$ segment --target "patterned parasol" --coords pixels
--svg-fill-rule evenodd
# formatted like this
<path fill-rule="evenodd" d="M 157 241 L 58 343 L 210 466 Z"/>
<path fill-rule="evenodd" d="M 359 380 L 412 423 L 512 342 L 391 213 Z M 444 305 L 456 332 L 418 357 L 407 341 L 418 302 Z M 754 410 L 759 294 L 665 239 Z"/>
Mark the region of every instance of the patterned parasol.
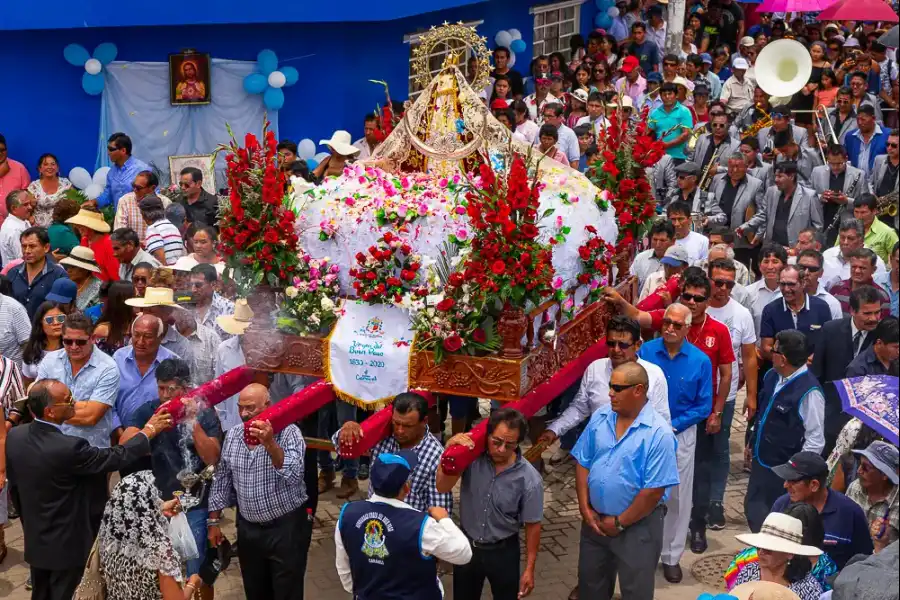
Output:
<path fill-rule="evenodd" d="M 896 445 L 900 442 L 898 434 L 898 381 L 898 377 L 883 375 L 872 375 L 839 380 L 833 382 L 836 387 L 841 398 L 844 412 L 858 418 L 865 424 L 879 432 L 888 441 Z"/>

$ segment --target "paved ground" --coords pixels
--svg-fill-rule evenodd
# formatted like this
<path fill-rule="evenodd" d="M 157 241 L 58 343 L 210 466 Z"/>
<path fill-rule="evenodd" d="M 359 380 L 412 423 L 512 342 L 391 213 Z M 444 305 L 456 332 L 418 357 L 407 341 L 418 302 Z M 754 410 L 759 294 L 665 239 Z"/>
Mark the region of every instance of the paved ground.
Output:
<path fill-rule="evenodd" d="M 577 565 L 580 519 L 574 485 L 574 464 L 570 462 L 556 467 L 549 467 L 545 480 L 545 515 L 540 556 L 537 563 L 536 588 L 530 597 L 538 600 L 566 600 L 569 590 L 577 583 Z M 728 527 L 722 532 L 709 532 L 709 551 L 699 556 L 686 552 L 681 562 L 686 577 L 680 585 L 666 583 L 658 569 L 656 576 L 656 598 L 668 600 L 695 600 L 700 593 L 721 591 L 721 575 L 731 558 L 742 546 L 732 536 L 746 530 L 742 507 L 748 476 L 741 471 L 743 460 L 742 448 L 745 423 L 742 417 L 736 417 L 732 435 L 732 468 L 726 493 L 726 512 Z M 334 567 L 333 531 L 341 502 L 330 492 L 320 499 L 306 579 L 306 598 L 318 600 L 345 600 L 350 597 L 342 589 Z M 17 520 L 5 531 L 10 554 L 0 567 L 0 599 L 25 600 L 31 596 L 23 587 L 28 574 L 22 559 L 22 530 Z M 215 586 L 218 600 L 239 600 L 244 598 L 239 570 L 236 560 Z M 448 597 L 452 597 L 452 577 L 444 576 L 444 584 Z M 549 458 L 553 451 L 548 450 L 544 458 Z M 483 598 L 491 598 L 490 593 L 486 591 Z M 225 533 L 233 538 L 233 529 Z"/>

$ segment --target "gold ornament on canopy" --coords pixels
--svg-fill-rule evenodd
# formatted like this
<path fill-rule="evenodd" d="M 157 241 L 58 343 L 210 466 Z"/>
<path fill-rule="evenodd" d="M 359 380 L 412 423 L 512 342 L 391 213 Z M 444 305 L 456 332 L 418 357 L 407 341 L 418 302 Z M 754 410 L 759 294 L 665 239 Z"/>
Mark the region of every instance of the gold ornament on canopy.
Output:
<path fill-rule="evenodd" d="M 452 66 L 456 66 L 460 59 L 460 53 L 464 56 L 465 50 L 469 49 L 477 61 L 477 68 L 474 79 L 470 85 L 475 89 L 483 89 L 488 85 L 491 70 L 490 61 L 490 53 L 486 44 L 487 38 L 478 35 L 477 31 L 472 27 L 465 26 L 462 22 L 451 24 L 446 22 L 440 27 L 433 26 L 426 32 L 421 34 L 418 45 L 413 49 L 413 56 L 412 70 L 416 81 L 420 88 L 425 88 L 431 81 L 433 77 L 429 59 L 436 47 L 443 45 L 448 49 L 442 65 L 442 70 Z"/>

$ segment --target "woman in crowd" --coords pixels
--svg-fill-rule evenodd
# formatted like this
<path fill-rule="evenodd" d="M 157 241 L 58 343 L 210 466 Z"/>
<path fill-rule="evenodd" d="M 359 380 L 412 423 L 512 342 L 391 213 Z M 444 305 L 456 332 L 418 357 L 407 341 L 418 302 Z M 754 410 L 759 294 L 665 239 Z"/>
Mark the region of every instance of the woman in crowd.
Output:
<path fill-rule="evenodd" d="M 689 16 L 688 23 L 688 27 L 694 31 L 695 38 L 694 42 L 697 48 L 697 53 L 704 53 L 708 51 L 709 47 L 709 37 L 705 30 L 704 14 L 694 13 Z"/>
<path fill-rule="evenodd" d="M 617 62 L 619 57 L 616 51 L 617 47 L 617 43 L 614 37 L 608 33 L 603 35 L 600 42 L 600 55 L 603 59 L 608 67 L 614 68 Z"/>
<path fill-rule="evenodd" d="M 134 297 L 143 297 L 146 289 L 148 286 L 154 267 L 149 263 L 143 262 L 143 263 L 136 264 L 132 274 L 132 283 L 134 287 Z"/>
<path fill-rule="evenodd" d="M 98 535 L 98 548 L 102 573 L 107 589 L 106 600 L 188 600 L 193 597 L 200 584 L 199 575 L 193 575 L 183 584 L 181 561 L 169 538 L 167 517 L 175 516 L 181 509 L 177 499 L 163 503 L 151 471 L 145 470 L 130 475 L 121 480 L 113 490 L 105 510 Z"/>
<path fill-rule="evenodd" d="M 62 348 L 62 327 L 66 317 L 65 313 L 59 305 L 51 301 L 46 301 L 39 306 L 32 321 L 31 335 L 23 348 L 23 356 L 22 373 L 27 385 L 36 379 L 38 367 L 41 360 L 47 352 L 58 350 Z"/>
<path fill-rule="evenodd" d="M 683 33 L 682 40 L 681 49 L 678 56 L 682 59 L 686 59 L 690 55 L 698 53 L 698 49 L 694 42 L 696 39 L 695 31 L 690 28 L 686 28 Z"/>
<path fill-rule="evenodd" d="M 134 318 L 133 309 L 126 304 L 125 300 L 135 297 L 135 289 L 132 284 L 126 280 L 112 282 L 109 286 L 107 297 L 93 334 L 95 344 L 105 353 L 111 356 L 115 351 L 129 343 L 129 335 L 131 324 Z"/>
<path fill-rule="evenodd" d="M 100 272 L 92 250 L 82 246 L 75 246 L 66 258 L 62 259 L 60 263 L 65 269 L 69 277 L 77 286 L 77 294 L 75 302 L 75 307 L 82 312 L 99 303 L 99 291 L 103 282 L 97 276 Z"/>
<path fill-rule="evenodd" d="M 565 76 L 568 75 L 568 68 L 563 54 L 559 52 L 550 53 L 549 59 L 550 71 L 552 73 L 561 73 Z"/>
<path fill-rule="evenodd" d="M 853 451 L 865 449 L 871 442 L 882 439 L 876 431 L 863 423 L 855 417 L 845 424 L 840 433 L 833 449 L 827 460 L 830 472 L 828 486 L 832 489 L 845 493 L 850 484 L 856 479 L 859 462 L 859 457 Z"/>
<path fill-rule="evenodd" d="M 566 112 L 566 123 L 569 128 L 574 128 L 580 119 L 587 116 L 586 106 L 588 97 L 588 93 L 584 90 L 577 90 L 569 95 L 569 106 Z"/>
<path fill-rule="evenodd" d="M 611 69 L 609 65 L 603 62 L 598 62 L 594 65 L 592 73 L 593 74 L 592 85 L 594 90 L 602 93 L 613 90 L 615 89 L 611 81 L 610 74 Z"/>
<path fill-rule="evenodd" d="M 715 48 L 713 55 L 713 64 L 710 71 L 717 75 L 724 84 L 731 76 L 732 73 L 729 67 L 729 61 L 730 57 L 728 51 L 725 47 L 719 46 Z"/>
<path fill-rule="evenodd" d="M 316 182 L 321 182 L 325 177 L 338 176 L 342 174 L 345 165 L 350 162 L 359 154 L 360 150 L 352 145 L 350 135 L 345 131 L 336 131 L 330 140 L 321 140 L 320 144 L 325 145 L 331 152 L 329 156 L 324 158 L 313 171 L 313 175 Z"/>
<path fill-rule="evenodd" d="M 827 47 L 822 41 L 816 41 L 811 44 L 809 48 L 809 52 L 812 59 L 813 73 L 816 74 L 816 69 L 820 70 L 818 73 L 821 73 L 821 70 L 832 66 L 827 59 Z"/>
<path fill-rule="evenodd" d="M 585 56 L 586 51 L 586 47 L 584 39 L 579 33 L 569 38 L 571 62 L 569 64 L 569 69 L 574 70 L 581 64 Z"/>
<path fill-rule="evenodd" d="M 194 251 L 190 256 L 199 264 L 209 264 L 216 265 L 218 271 L 218 265 L 223 264 L 219 256 L 216 251 L 216 243 L 217 239 L 216 232 L 212 227 L 206 226 L 202 226 L 195 229 L 191 235 Z"/>
<path fill-rule="evenodd" d="M 512 100 L 511 87 L 509 79 L 505 74 L 498 74 L 494 76 L 494 83 L 488 106 L 492 105 L 495 100 L 500 99 L 504 100 L 508 103 Z"/>
<path fill-rule="evenodd" d="M 574 69 L 573 76 L 572 89 L 573 93 L 578 90 L 582 89 L 589 93 L 592 91 L 591 81 L 592 71 L 587 65 L 581 64 Z"/>
<path fill-rule="evenodd" d="M 101 270 L 99 276 L 102 281 L 114 281 L 119 279 L 119 264 L 112 251 L 110 235 L 110 226 L 104 219 L 102 214 L 96 211 L 82 208 L 75 216 L 67 220 L 68 224 L 75 226 L 81 238 L 80 245 L 91 249 L 94 253 L 96 261 Z"/>
<path fill-rule="evenodd" d="M 516 125 L 515 130 L 527 140 L 529 144 L 534 144 L 537 139 L 539 127 L 530 117 L 529 109 L 523 100 L 519 99 L 514 102 L 513 107 Z"/>
<path fill-rule="evenodd" d="M 827 109 L 834 105 L 837 93 L 839 89 L 836 75 L 831 68 L 827 67 L 822 69 L 820 82 L 815 94 L 815 106 L 824 105 Z"/>
<path fill-rule="evenodd" d="M 78 214 L 79 208 L 76 202 L 68 198 L 62 198 L 57 200 L 53 209 L 51 222 L 48 227 L 48 233 L 52 254 L 57 261 L 69 254 L 74 247 L 79 245 L 79 239 L 72 226 L 65 222 Z"/>
<path fill-rule="evenodd" d="M 71 189 L 72 185 L 67 178 L 59 176 L 59 168 L 58 161 L 55 155 L 46 153 L 39 158 L 37 169 L 40 177 L 32 182 L 27 189 L 36 199 L 33 215 L 35 226 L 49 227 L 53 221 L 53 214 L 55 206 L 64 196 L 67 190 Z"/>
<path fill-rule="evenodd" d="M 818 600 L 823 591 L 821 586 L 812 573 L 811 557 L 822 556 L 822 549 L 802 544 L 804 537 L 803 524 L 798 518 L 781 513 L 770 513 L 766 518 L 759 533 L 740 534 L 734 537 L 741 542 L 757 549 L 757 561 L 736 564 L 737 572 L 731 579 L 731 587 L 751 581 L 770 581 L 787 587 L 797 594 L 802 600 Z"/>

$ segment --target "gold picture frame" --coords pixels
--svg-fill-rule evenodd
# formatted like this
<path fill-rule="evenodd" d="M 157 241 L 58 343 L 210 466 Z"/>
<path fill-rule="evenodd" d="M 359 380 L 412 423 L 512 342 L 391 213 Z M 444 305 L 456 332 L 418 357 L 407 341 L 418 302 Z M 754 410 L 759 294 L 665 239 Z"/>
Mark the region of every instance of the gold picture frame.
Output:
<path fill-rule="evenodd" d="M 202 185 L 203 189 L 214 195 L 218 194 L 215 182 L 215 154 L 199 155 L 187 155 L 169 156 L 168 158 L 170 173 L 170 180 L 172 184 L 178 186 L 180 179 L 180 174 L 183 169 L 187 167 L 193 167 L 197 168 L 201 171 L 203 176 Z"/>

